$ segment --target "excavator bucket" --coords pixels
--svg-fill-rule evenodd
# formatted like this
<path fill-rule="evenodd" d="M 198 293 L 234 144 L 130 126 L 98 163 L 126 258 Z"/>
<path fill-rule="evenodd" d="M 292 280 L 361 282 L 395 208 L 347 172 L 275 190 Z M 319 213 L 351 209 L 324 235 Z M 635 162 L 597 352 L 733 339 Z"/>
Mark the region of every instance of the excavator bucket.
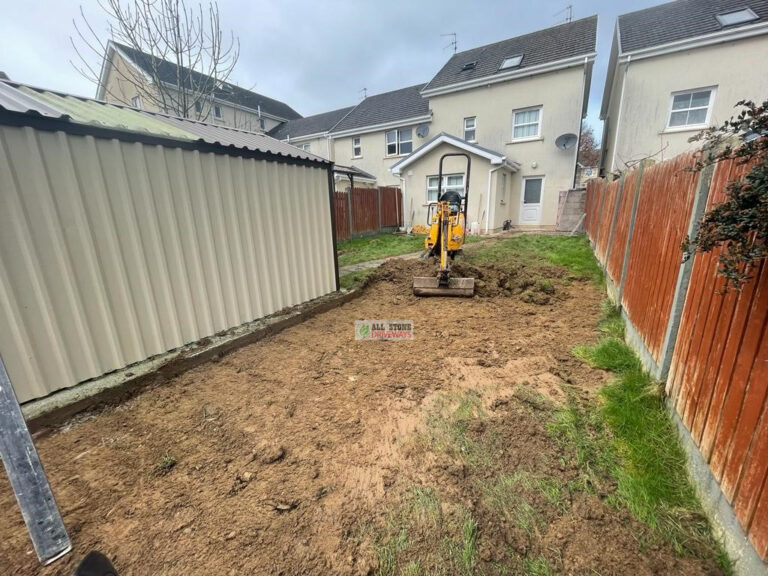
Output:
<path fill-rule="evenodd" d="M 474 293 L 474 278 L 459 278 L 453 277 L 448 279 L 448 284 L 441 286 L 439 277 L 414 277 L 413 286 L 413 293 L 417 296 L 438 296 L 461 297 L 472 297 Z"/>

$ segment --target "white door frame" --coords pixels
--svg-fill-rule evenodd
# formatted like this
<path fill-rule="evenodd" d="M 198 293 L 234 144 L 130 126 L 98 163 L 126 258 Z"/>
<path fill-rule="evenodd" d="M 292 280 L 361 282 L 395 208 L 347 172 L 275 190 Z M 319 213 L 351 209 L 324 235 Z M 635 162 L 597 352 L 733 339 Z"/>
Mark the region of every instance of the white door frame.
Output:
<path fill-rule="evenodd" d="M 541 223 L 545 185 L 545 176 L 530 175 L 522 177 L 518 223 L 520 225 L 532 224 L 536 225 Z M 525 205 L 524 201 L 525 197 L 525 182 L 530 179 L 541 179 L 541 187 L 540 200 L 538 206 L 538 218 L 536 222 L 523 222 L 523 210 Z"/>

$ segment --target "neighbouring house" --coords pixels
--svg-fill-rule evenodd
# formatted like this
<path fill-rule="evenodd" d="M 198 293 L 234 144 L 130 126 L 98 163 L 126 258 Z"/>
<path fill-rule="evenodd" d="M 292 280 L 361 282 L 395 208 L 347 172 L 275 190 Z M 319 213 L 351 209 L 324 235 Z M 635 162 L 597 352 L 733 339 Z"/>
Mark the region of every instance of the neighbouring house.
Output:
<path fill-rule="evenodd" d="M 358 167 L 376 177 L 377 184 L 401 186 L 404 196 L 405 226 L 426 224 L 429 203 L 436 200 L 438 181 L 438 159 L 444 152 L 463 151 L 472 157 L 469 218 L 482 231 L 500 230 L 507 219 L 514 225 L 541 228 L 553 228 L 557 218 L 559 192 L 574 186 L 581 119 L 586 115 L 593 62 L 595 57 L 597 16 L 586 18 L 455 54 L 429 82 L 367 97 L 325 132 L 325 153 L 320 132 L 293 143 L 308 144 L 311 150 L 341 164 Z M 465 173 L 458 158 L 446 160 L 443 188 L 463 192 Z M 299 133 L 301 120 L 294 120 L 272 130 L 271 135 L 287 141 L 289 135 Z M 565 141 L 565 147 L 556 144 Z"/>
<path fill-rule="evenodd" d="M 762 101 L 768 94 L 768 0 L 678 0 L 672 2 L 619 16 L 615 28 L 600 116 L 604 122 L 601 162 L 601 175 L 620 172 L 646 158 L 662 161 L 696 146 L 688 139 L 707 126 L 721 124 L 732 116 L 737 102 L 744 99 Z"/>
<path fill-rule="evenodd" d="M 179 72 L 193 87 L 212 83 L 212 79 L 198 72 L 184 68 L 180 71 L 177 65 L 116 42 L 110 40 L 107 45 L 107 52 L 102 65 L 96 99 L 118 103 L 149 111 L 167 112 L 150 94 L 158 95 L 152 84 L 152 71 L 157 70 L 157 76 L 169 86 L 176 86 Z M 243 88 L 229 82 L 217 82 L 211 101 L 198 101 L 193 104 L 192 116 L 197 119 L 220 125 L 251 131 L 267 131 L 288 121 L 301 118 L 300 114 L 287 104 Z"/>
<path fill-rule="evenodd" d="M 21 403 L 148 359 L 161 363 L 175 356 L 157 356 L 338 290 L 331 162 L 265 135 L 36 88 L 9 81 L 0 81 L 0 324 L 0 352 Z M 131 379 L 135 369 L 112 376 L 114 382 Z"/>

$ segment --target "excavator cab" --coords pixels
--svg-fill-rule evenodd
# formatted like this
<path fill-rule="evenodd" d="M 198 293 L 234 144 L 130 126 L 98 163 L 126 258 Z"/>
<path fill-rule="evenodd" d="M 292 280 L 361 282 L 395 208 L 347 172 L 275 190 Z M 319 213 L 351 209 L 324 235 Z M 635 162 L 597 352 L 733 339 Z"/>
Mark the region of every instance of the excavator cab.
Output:
<path fill-rule="evenodd" d="M 474 292 L 474 279 L 453 277 L 451 273 L 451 266 L 456 255 L 461 252 L 466 236 L 466 225 L 471 159 L 467 153 L 447 153 L 440 157 L 438 183 L 438 201 L 429 205 L 428 214 L 429 234 L 425 241 L 425 257 L 433 256 L 439 259 L 440 266 L 436 277 L 414 277 L 413 291 L 416 296 L 472 296 Z M 455 191 L 442 192 L 443 163 L 446 157 L 463 156 L 468 161 L 464 180 L 465 188 L 463 195 Z"/>

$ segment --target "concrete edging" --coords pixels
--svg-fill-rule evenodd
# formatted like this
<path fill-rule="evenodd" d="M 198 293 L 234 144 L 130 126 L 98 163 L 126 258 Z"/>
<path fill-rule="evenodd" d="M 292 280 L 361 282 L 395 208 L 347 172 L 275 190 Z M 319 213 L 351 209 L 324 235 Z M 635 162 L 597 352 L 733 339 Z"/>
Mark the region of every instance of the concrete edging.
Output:
<path fill-rule="evenodd" d="M 361 288 L 348 291 L 332 293 L 237 327 L 115 371 L 56 392 L 48 396 L 25 403 L 21 408 L 30 430 L 34 432 L 59 424 L 78 413 L 103 405 L 115 405 L 141 392 L 146 387 L 163 383 L 193 368 L 247 345 L 252 344 L 322 313 L 338 307 L 362 295 Z"/>

